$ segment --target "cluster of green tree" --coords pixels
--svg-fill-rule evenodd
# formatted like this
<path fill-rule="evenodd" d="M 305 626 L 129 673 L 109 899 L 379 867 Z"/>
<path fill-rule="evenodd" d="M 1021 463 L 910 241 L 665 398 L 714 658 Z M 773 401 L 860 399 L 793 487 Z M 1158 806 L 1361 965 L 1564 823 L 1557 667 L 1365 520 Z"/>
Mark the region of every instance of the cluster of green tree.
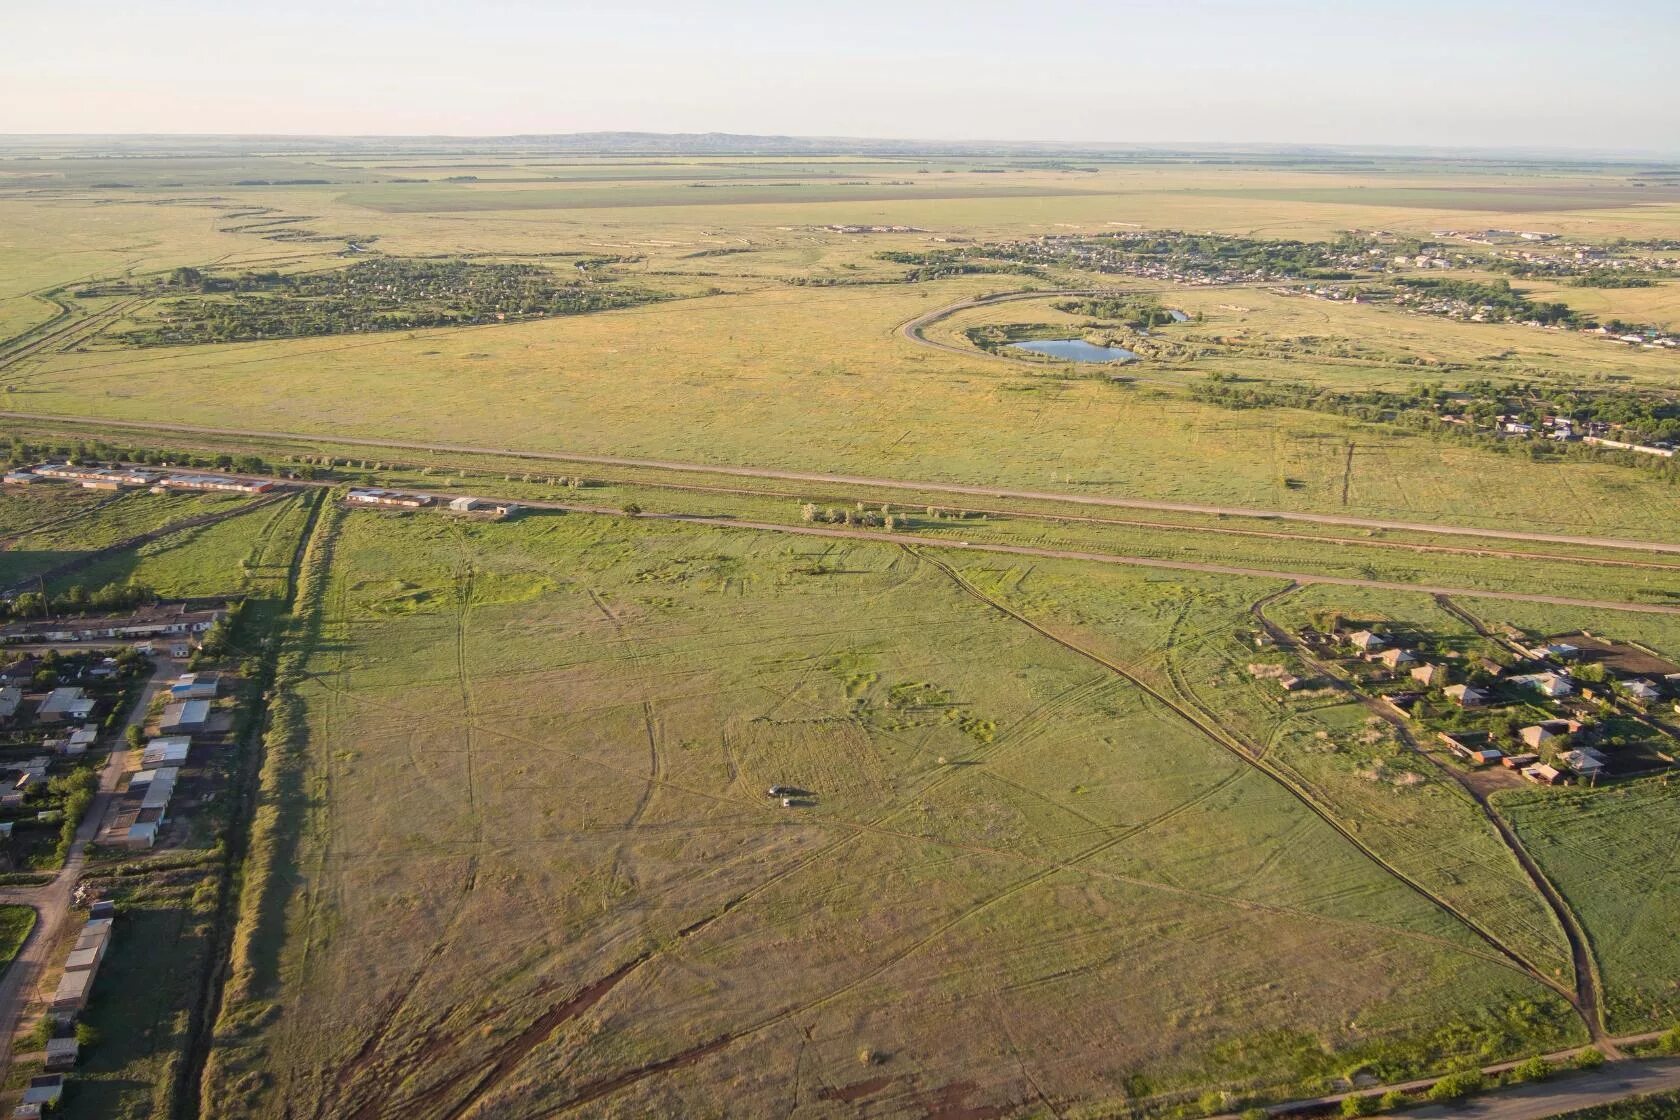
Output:
<path fill-rule="evenodd" d="M 804 503 L 801 507 L 801 519 L 809 523 L 843 524 L 848 526 L 877 527 L 892 531 L 904 525 L 903 515 L 892 512 L 891 506 L 883 505 L 878 509 L 867 509 L 861 501 L 851 508 L 841 507 L 820 508 L 814 503 Z"/>
<path fill-rule="evenodd" d="M 1493 421 L 1498 414 L 1526 416 L 1536 423 L 1540 415 L 1565 415 L 1572 411 L 1614 413 L 1620 404 L 1614 394 L 1586 395 L 1573 409 L 1549 410 L 1549 401 L 1515 399 L 1514 389 L 1495 390 L 1487 397 L 1472 396 L 1467 400 L 1451 396 L 1453 391 L 1425 385 L 1404 391 L 1346 392 L 1304 383 L 1247 384 L 1216 374 L 1190 387 L 1194 399 L 1232 409 L 1296 408 L 1338 415 L 1366 422 L 1392 424 L 1445 440 L 1474 444 L 1509 453 L 1522 453 L 1535 460 L 1587 458 L 1638 467 L 1680 481 L 1680 461 L 1568 442 L 1541 439 L 1513 440 L 1496 435 Z M 1650 401 L 1648 407 L 1665 418 L 1657 430 L 1665 432 L 1675 404 Z M 1442 415 L 1455 412 L 1471 422 L 1462 424 L 1443 423 Z"/>
<path fill-rule="evenodd" d="M 1568 282 L 1570 286 L 1583 288 L 1614 289 L 1647 288 L 1656 286 L 1657 281 L 1650 277 L 1612 269 L 1595 269 L 1572 277 Z"/>
<path fill-rule="evenodd" d="M 1459 413 L 1480 426 L 1491 426 L 1499 415 L 1511 416 L 1535 426 L 1548 416 L 1566 418 L 1579 424 L 1602 423 L 1616 430 L 1618 437 L 1633 442 L 1680 441 L 1680 396 L 1651 391 L 1574 389 L 1556 385 L 1523 383 L 1500 385 L 1484 379 L 1468 382 L 1455 391 L 1439 386 L 1418 385 L 1402 394 L 1389 394 L 1392 398 L 1408 402 L 1411 407 Z"/>
<path fill-rule="evenodd" d="M 1093 237 L 1055 237 L 988 247 L 983 252 L 997 258 L 1096 269 L 1100 271 L 1165 276 L 1195 276 L 1219 279 L 1352 279 L 1371 262 L 1373 249 L 1386 253 L 1394 248 L 1360 235 L 1345 232 L 1332 242 L 1273 240 L 1211 234 L 1195 234 L 1171 230 L 1105 234 Z"/>
<path fill-rule="evenodd" d="M 237 341 L 463 325 L 584 313 L 639 305 L 668 296 L 587 276 L 587 262 L 577 262 L 577 278 L 565 278 L 541 265 L 377 258 L 339 269 L 311 273 L 248 272 L 232 276 L 211 275 L 195 269 L 176 269 L 165 286 L 200 294 L 164 303 L 159 320 L 113 336 L 135 346 Z"/>
<path fill-rule="evenodd" d="M 143 585 L 124 583 L 111 583 L 91 590 L 81 585 L 74 585 L 58 594 L 45 597 L 38 591 L 24 592 L 9 601 L 0 600 L 0 618 L 31 619 L 62 615 L 104 614 L 130 610 L 157 602 L 159 597 L 155 591 Z"/>
<path fill-rule="evenodd" d="M 216 622 L 202 635 L 199 648 L 194 655 L 194 663 L 218 660 L 235 652 L 233 639 L 243 615 L 244 601 L 231 604 L 225 617 Z"/>
<path fill-rule="evenodd" d="M 1057 310 L 1098 320 L 1122 322 L 1135 329 L 1145 330 L 1174 322 L 1172 315 L 1153 298 L 1141 295 L 1128 297 L 1078 299 L 1059 302 L 1053 305 Z"/>
<path fill-rule="evenodd" d="M 60 866 L 68 854 L 82 819 L 92 803 L 98 788 L 98 775 L 92 766 L 80 766 L 68 773 L 55 776 L 48 780 L 44 802 L 59 804 L 61 814 L 59 836 L 50 866 Z"/>
<path fill-rule="evenodd" d="M 1561 302 L 1538 302 L 1529 299 L 1504 280 L 1488 282 L 1464 279 L 1433 277 L 1403 277 L 1396 281 L 1399 285 L 1428 297 L 1459 301 L 1485 311 L 1493 318 L 1546 323 L 1561 323 L 1574 327 L 1588 327 L 1596 325 L 1592 320 Z"/>
<path fill-rule="evenodd" d="M 77 464 L 116 462 L 197 470 L 218 470 L 250 475 L 279 474 L 282 469 L 253 454 L 234 454 L 200 455 L 152 448 L 116 447 L 103 442 L 67 444 L 33 444 L 15 436 L 10 439 L 6 454 L 6 464 L 14 467 L 55 459 Z"/>
<path fill-rule="evenodd" d="M 875 253 L 876 259 L 915 266 L 903 276 L 904 282 L 914 283 L 962 275 L 981 274 L 1016 274 L 1042 278 L 1044 274 L 1040 269 L 1027 265 L 984 260 L 966 250 L 954 249 L 919 252 L 891 250 Z"/>

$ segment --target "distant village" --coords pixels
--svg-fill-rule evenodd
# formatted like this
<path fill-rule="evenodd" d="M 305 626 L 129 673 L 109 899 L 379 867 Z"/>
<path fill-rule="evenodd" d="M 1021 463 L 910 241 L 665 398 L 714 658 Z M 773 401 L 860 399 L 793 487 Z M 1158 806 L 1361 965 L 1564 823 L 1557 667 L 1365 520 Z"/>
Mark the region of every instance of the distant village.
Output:
<path fill-rule="evenodd" d="M 1287 694 L 1334 684 L 1351 689 L 1373 708 L 1412 728 L 1424 745 L 1434 744 L 1468 767 L 1501 769 L 1537 785 L 1596 782 L 1668 768 L 1680 760 L 1680 666 L 1646 649 L 1583 632 L 1535 641 L 1512 627 L 1477 640 L 1486 652 L 1394 623 L 1335 623 L 1325 629 L 1308 625 L 1297 630 L 1301 665 L 1278 659 L 1250 667 L 1255 678 L 1271 680 Z M 1261 649 L 1275 649 L 1274 639 L 1263 633 L 1253 639 Z"/>

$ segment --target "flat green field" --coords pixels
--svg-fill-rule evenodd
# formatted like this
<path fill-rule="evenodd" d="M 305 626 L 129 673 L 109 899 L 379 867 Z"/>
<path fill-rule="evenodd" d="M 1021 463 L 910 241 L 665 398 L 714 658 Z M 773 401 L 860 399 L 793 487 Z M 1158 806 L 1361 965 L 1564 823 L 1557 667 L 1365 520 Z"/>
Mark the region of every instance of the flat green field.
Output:
<path fill-rule="evenodd" d="M 863 288 L 782 288 L 539 323 L 346 338 L 65 355 L 29 372 L 27 386 L 7 397 L 16 410 L 163 422 L 180 417 L 177 378 L 194 385 L 193 423 L 251 429 L 412 439 L 516 449 L 592 452 L 946 481 L 981 482 L 1179 500 L 1645 535 L 1680 513 L 1676 490 L 1637 470 L 1583 462 L 1540 464 L 1314 413 L 1219 409 L 1166 390 L 1040 377 L 979 355 L 970 359 L 917 347 L 893 333 L 900 322 L 976 291 L 976 281 Z M 1342 498 L 1349 440 L 1359 446 L 1345 507 Z M 386 402 L 375 419 L 363 406 L 368 399 Z"/>
<path fill-rule="evenodd" d="M 350 514 L 337 527 L 319 596 L 319 631 L 298 671 L 299 730 L 271 751 L 270 881 L 248 905 L 207 1092 L 222 1115 L 347 1114 L 363 1107 L 508 1115 L 768 1112 L 808 1095 L 912 1115 L 935 1100 L 1014 1110 L 1040 1099 L 1167 1111 L 1210 1090 L 1245 1093 L 1319 1084 L 1358 1068 L 1389 1078 L 1463 1054 L 1484 1058 L 1577 1037 L 1558 997 L 1441 907 L 1415 893 L 1265 772 L 1118 673 L 989 606 L 972 588 L 1082 590 L 1072 623 L 1122 649 L 1176 649 L 1189 610 L 1198 631 L 1232 618 L 1267 587 L 1041 566 L 1031 574 L 951 569 L 890 545 L 840 546 L 576 515 L 469 528 L 429 518 Z M 764 792 L 773 783 L 809 790 L 808 804 L 786 809 Z M 1449 877 L 1508 895 L 1469 859 Z M 1551 954 L 1541 920 L 1523 952 Z"/>
<path fill-rule="evenodd" d="M 1539 791 L 1501 796 L 1499 806 L 1563 893 L 1583 915 L 1605 983 L 1607 1016 L 1611 1029 L 1625 1034 L 1663 1029 L 1680 1017 L 1680 961 L 1673 934 L 1680 883 L 1680 846 L 1672 826 L 1680 809 L 1680 788 L 1664 777 L 1606 790 Z"/>

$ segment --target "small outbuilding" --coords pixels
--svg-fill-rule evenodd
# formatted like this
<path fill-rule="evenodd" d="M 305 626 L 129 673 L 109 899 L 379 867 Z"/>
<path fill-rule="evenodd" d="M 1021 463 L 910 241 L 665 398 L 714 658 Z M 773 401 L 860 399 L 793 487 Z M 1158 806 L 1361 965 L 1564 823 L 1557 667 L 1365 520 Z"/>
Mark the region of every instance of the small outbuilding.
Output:
<path fill-rule="evenodd" d="M 166 736 L 202 732 L 208 723 L 210 711 L 210 701 L 200 699 L 171 702 L 167 704 L 159 724 L 160 733 Z"/>

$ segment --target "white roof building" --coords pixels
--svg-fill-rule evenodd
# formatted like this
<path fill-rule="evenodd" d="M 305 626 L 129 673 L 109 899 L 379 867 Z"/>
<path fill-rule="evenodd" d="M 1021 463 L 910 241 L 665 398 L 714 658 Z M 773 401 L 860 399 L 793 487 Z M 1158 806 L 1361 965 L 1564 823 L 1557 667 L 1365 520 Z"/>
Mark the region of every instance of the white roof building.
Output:
<path fill-rule="evenodd" d="M 1559 673 L 1545 672 L 1536 674 L 1531 674 L 1509 678 L 1510 683 L 1520 686 L 1532 688 L 1551 698 L 1560 698 L 1570 695 L 1575 691 L 1573 683 L 1565 676 Z"/>
<path fill-rule="evenodd" d="M 172 736 L 153 739 L 147 744 L 142 753 L 141 766 L 147 769 L 164 766 L 177 765 L 187 760 L 192 739 L 188 736 Z"/>

